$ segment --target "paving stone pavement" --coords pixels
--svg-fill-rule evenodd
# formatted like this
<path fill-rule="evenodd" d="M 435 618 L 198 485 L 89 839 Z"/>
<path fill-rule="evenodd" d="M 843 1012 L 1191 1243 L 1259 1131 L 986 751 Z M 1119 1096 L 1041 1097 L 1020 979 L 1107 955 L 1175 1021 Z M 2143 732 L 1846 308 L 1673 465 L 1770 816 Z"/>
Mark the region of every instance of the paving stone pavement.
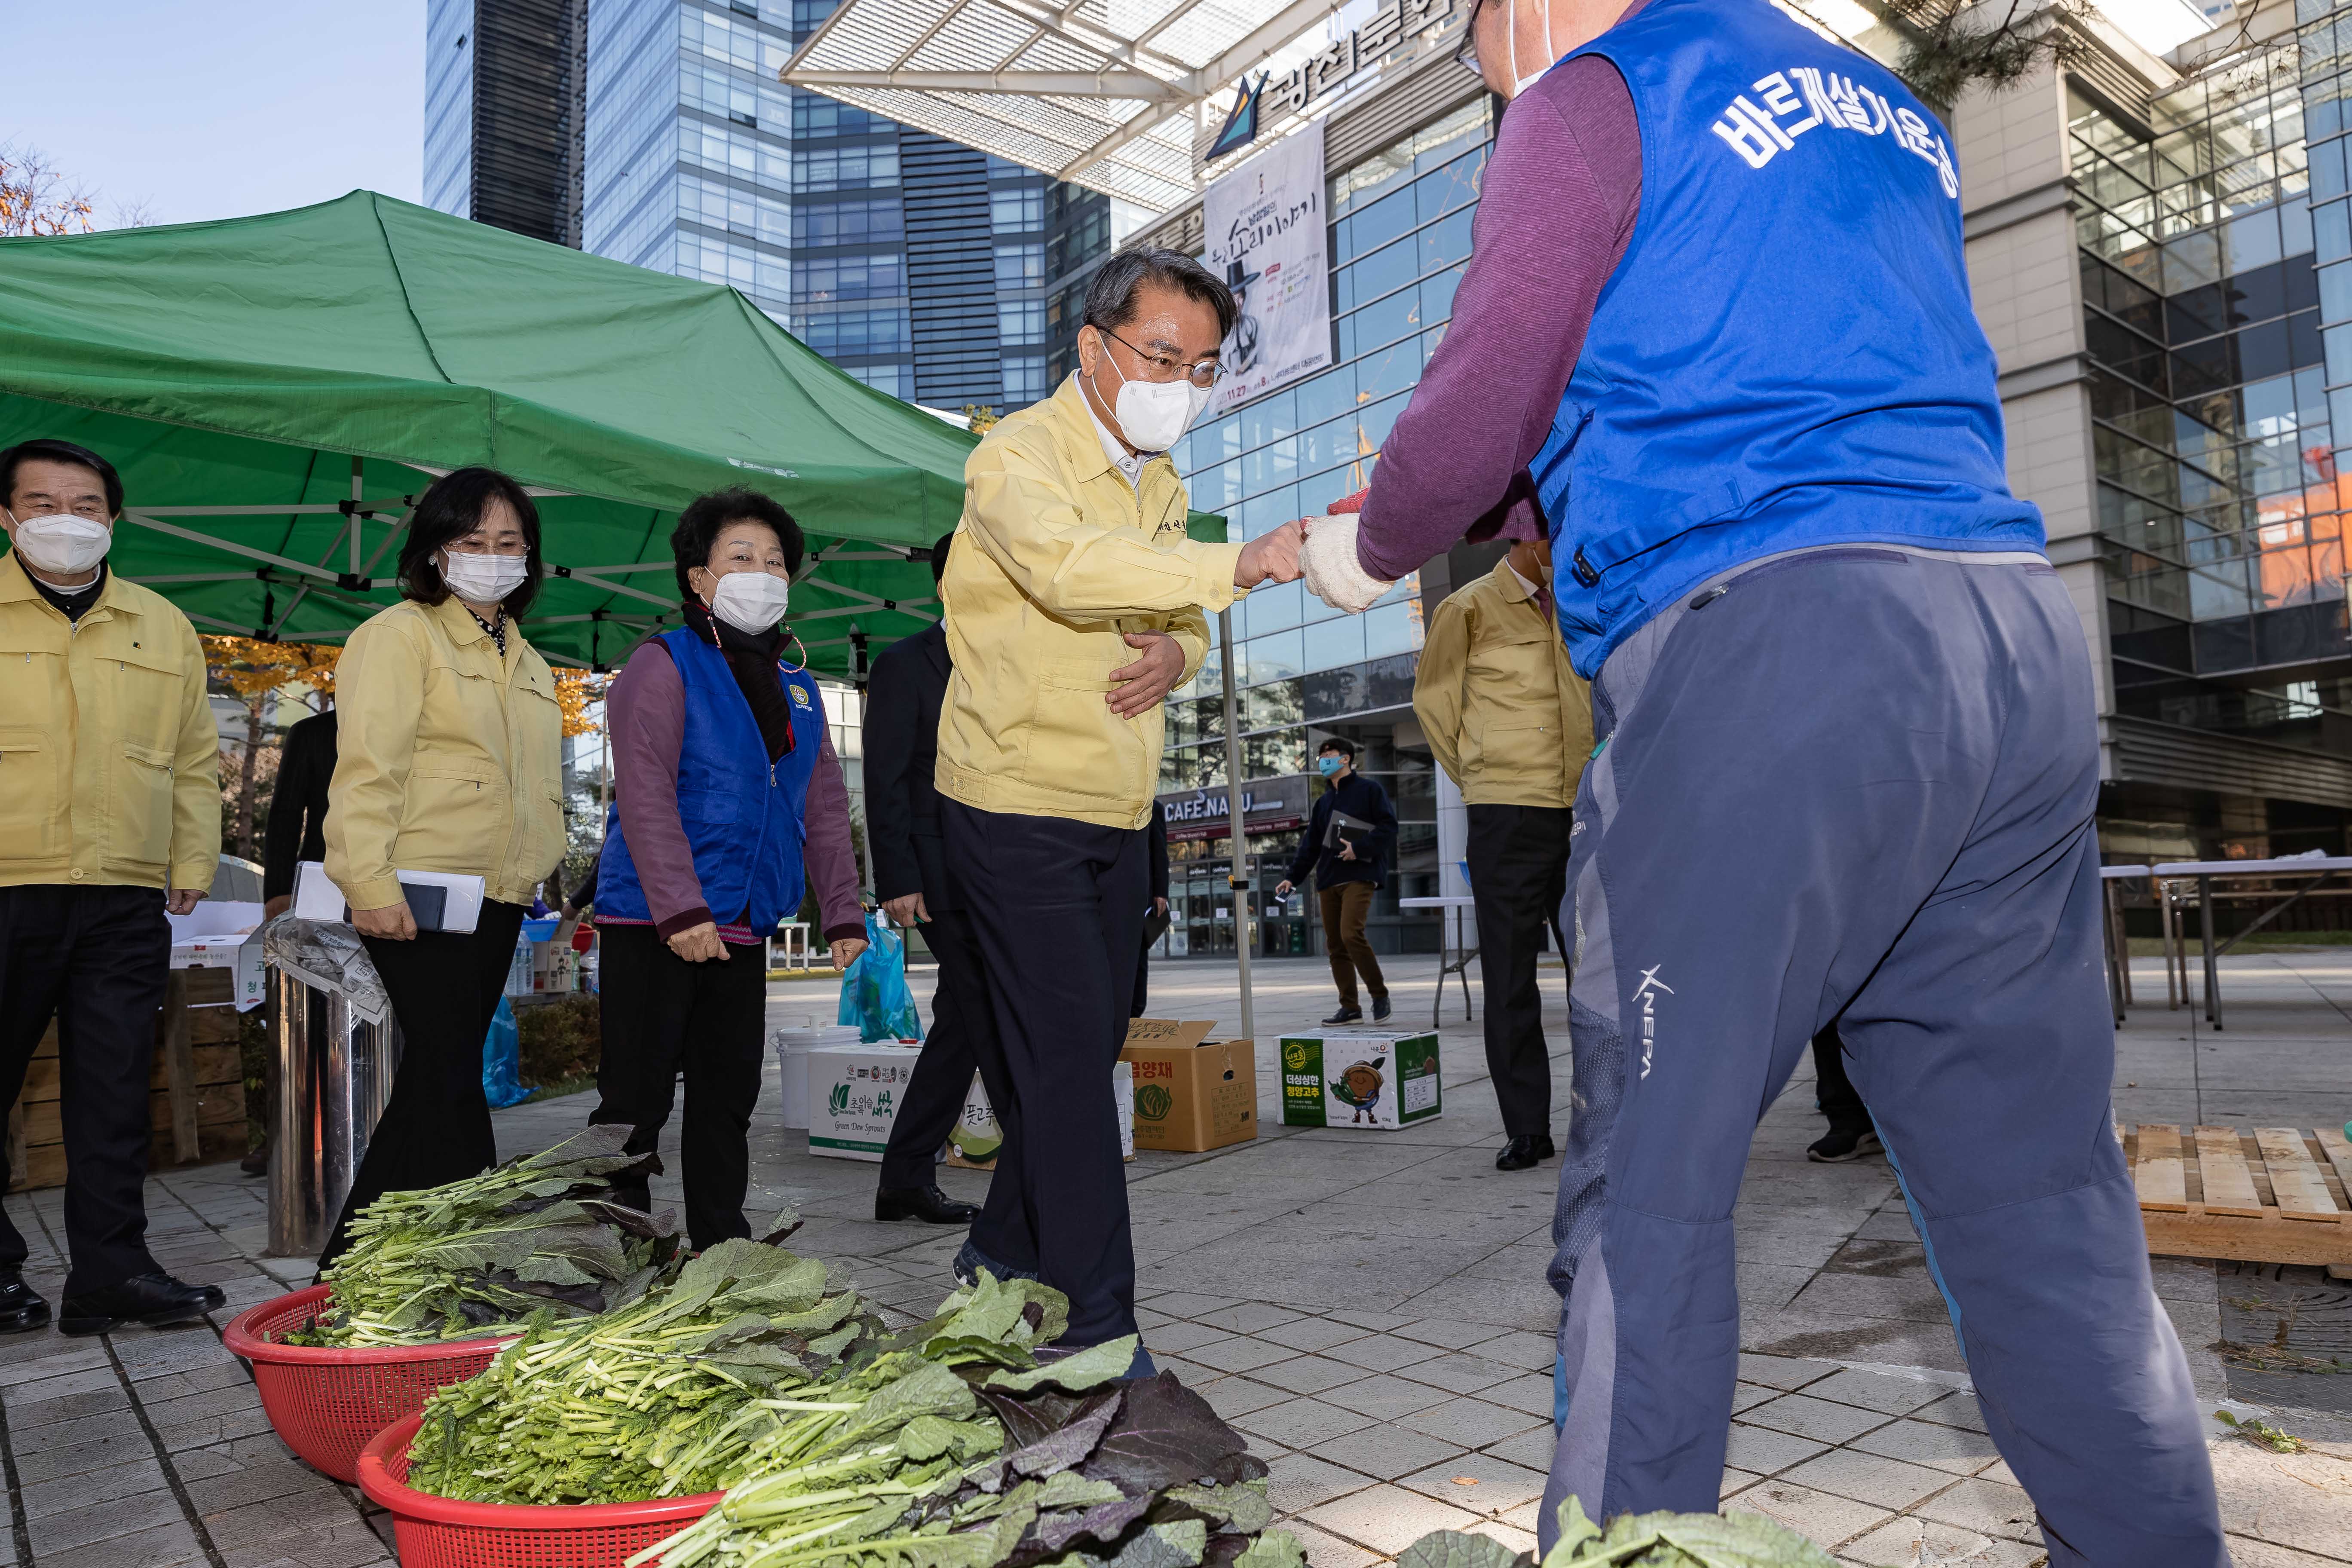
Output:
<path fill-rule="evenodd" d="M 1471 1530 L 1530 1548 L 1550 1445 L 1553 1294 L 1543 1282 L 1556 1166 L 1510 1174 L 1491 1168 L 1501 1129 L 1457 981 L 1444 1016 L 1445 1117 L 1400 1132 L 1265 1128 L 1256 1142 L 1200 1155 L 1141 1154 L 1129 1169 L 1146 1343 L 1241 1430 L 1270 1465 L 1273 1499 L 1318 1568 L 1365 1568 L 1439 1526 Z M 1814 1166 L 1801 1150 L 1820 1131 L 1807 1069 L 1765 1116 L 1738 1205 L 1743 1355 L 1723 1499 L 1806 1532 L 1850 1564 L 2023 1568 L 2042 1557 L 2031 1505 L 1992 1448 L 1893 1177 L 1882 1161 Z M 268 1430 L 248 1376 L 218 1338 L 235 1310 L 309 1280 L 309 1260 L 267 1258 L 263 1184 L 222 1166 L 159 1173 L 149 1182 L 150 1235 L 160 1260 L 184 1278 L 223 1285 L 231 1305 L 210 1324 L 71 1341 L 52 1332 L 0 1339 L 0 1450 L 11 1507 L 0 1563 L 73 1568 L 357 1568 L 391 1562 L 389 1523 L 357 1495 L 301 1466 Z M 2352 950 L 2225 960 L 2231 1028 L 2220 1037 L 2162 1007 L 2161 972 L 2151 960 L 2135 966 L 2141 997 L 2119 1048 L 2117 1110 L 2128 1119 L 2309 1125 L 2352 1113 Z M 753 1207 L 801 1206 L 800 1248 L 852 1264 L 869 1296 L 906 1313 L 926 1313 L 945 1290 L 958 1233 L 871 1220 L 872 1165 L 809 1156 L 804 1134 L 780 1127 L 772 1080 L 753 1129 Z M 2218 1433 L 2213 1454 L 2240 1568 L 2307 1568 L 2352 1559 L 2352 1425 L 2325 1410 L 2234 1404 L 2321 1442 L 2287 1457 Z M 2210 1405 L 2231 1399 L 2231 1372 L 2210 1350 L 2221 1310 L 2211 1265 L 2159 1260 L 2157 1279 Z M 1329 1007 L 1328 972 L 1295 960 L 1260 964 L 1256 985 L 1262 1119 L 1277 1115 L 1272 1040 Z M 1155 967 L 1152 1013 L 1237 1024 L 1231 968 L 1202 962 Z M 63 1271 L 58 1192 L 6 1199 L 35 1250 L 26 1277 L 55 1301 Z M 544 1146 L 583 1124 L 592 1101 L 577 1096 L 499 1113 L 502 1154 Z M 1391 965 L 1401 1026 L 1427 1021 L 1434 961 L 1400 958 Z M 835 988 L 820 981 L 771 986 L 771 1024 L 830 1016 Z M 1555 970 L 1545 982 L 1556 1077 L 1555 1129 L 1568 1120 L 1565 1006 Z M 943 1169 L 949 1191 L 977 1199 L 984 1174 Z"/>

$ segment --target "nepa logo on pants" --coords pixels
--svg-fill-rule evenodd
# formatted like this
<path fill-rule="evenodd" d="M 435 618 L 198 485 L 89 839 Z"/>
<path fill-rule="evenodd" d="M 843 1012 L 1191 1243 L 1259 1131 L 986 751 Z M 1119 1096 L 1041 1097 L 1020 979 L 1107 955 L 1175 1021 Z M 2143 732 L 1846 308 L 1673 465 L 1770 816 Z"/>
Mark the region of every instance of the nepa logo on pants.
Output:
<path fill-rule="evenodd" d="M 1643 971 L 1633 998 L 1641 1005 L 1642 1057 L 1638 1079 L 1646 1079 L 1651 1071 L 1656 1032 L 1655 1006 L 1657 994 L 1674 994 L 1673 989 L 1656 978 L 1663 964 Z"/>

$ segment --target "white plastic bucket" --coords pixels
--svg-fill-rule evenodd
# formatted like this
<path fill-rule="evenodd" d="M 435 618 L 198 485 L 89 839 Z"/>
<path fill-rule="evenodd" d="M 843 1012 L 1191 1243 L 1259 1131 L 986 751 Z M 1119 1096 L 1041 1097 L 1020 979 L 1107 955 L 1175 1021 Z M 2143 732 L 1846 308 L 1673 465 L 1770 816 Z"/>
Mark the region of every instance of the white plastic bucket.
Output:
<path fill-rule="evenodd" d="M 821 1025 L 811 1021 L 803 1026 L 774 1029 L 769 1037 L 777 1054 L 781 1083 L 781 1124 L 789 1129 L 806 1130 L 810 1123 L 807 1060 L 808 1050 L 818 1047 L 857 1043 L 860 1032 L 856 1026 Z"/>

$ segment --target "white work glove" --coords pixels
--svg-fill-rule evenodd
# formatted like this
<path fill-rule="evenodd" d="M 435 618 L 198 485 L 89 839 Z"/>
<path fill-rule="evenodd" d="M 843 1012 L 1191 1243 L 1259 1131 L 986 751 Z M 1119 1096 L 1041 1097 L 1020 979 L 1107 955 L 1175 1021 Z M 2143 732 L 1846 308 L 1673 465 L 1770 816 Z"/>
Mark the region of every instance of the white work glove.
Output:
<path fill-rule="evenodd" d="M 1376 579 L 1363 572 L 1357 554 L 1358 518 L 1352 515 L 1330 515 L 1312 520 L 1301 554 L 1302 574 L 1308 590 L 1337 609 L 1351 614 L 1362 613 L 1395 584 Z"/>

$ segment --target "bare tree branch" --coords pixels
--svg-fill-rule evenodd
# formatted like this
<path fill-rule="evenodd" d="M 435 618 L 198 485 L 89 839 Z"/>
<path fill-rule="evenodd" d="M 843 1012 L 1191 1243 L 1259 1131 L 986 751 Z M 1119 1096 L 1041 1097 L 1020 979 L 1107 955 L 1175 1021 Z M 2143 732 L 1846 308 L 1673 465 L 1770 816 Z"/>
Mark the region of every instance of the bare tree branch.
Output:
<path fill-rule="evenodd" d="M 38 148 L 0 143 L 0 237 L 45 236 L 92 231 L 93 200 L 83 187 L 68 180 Z"/>

